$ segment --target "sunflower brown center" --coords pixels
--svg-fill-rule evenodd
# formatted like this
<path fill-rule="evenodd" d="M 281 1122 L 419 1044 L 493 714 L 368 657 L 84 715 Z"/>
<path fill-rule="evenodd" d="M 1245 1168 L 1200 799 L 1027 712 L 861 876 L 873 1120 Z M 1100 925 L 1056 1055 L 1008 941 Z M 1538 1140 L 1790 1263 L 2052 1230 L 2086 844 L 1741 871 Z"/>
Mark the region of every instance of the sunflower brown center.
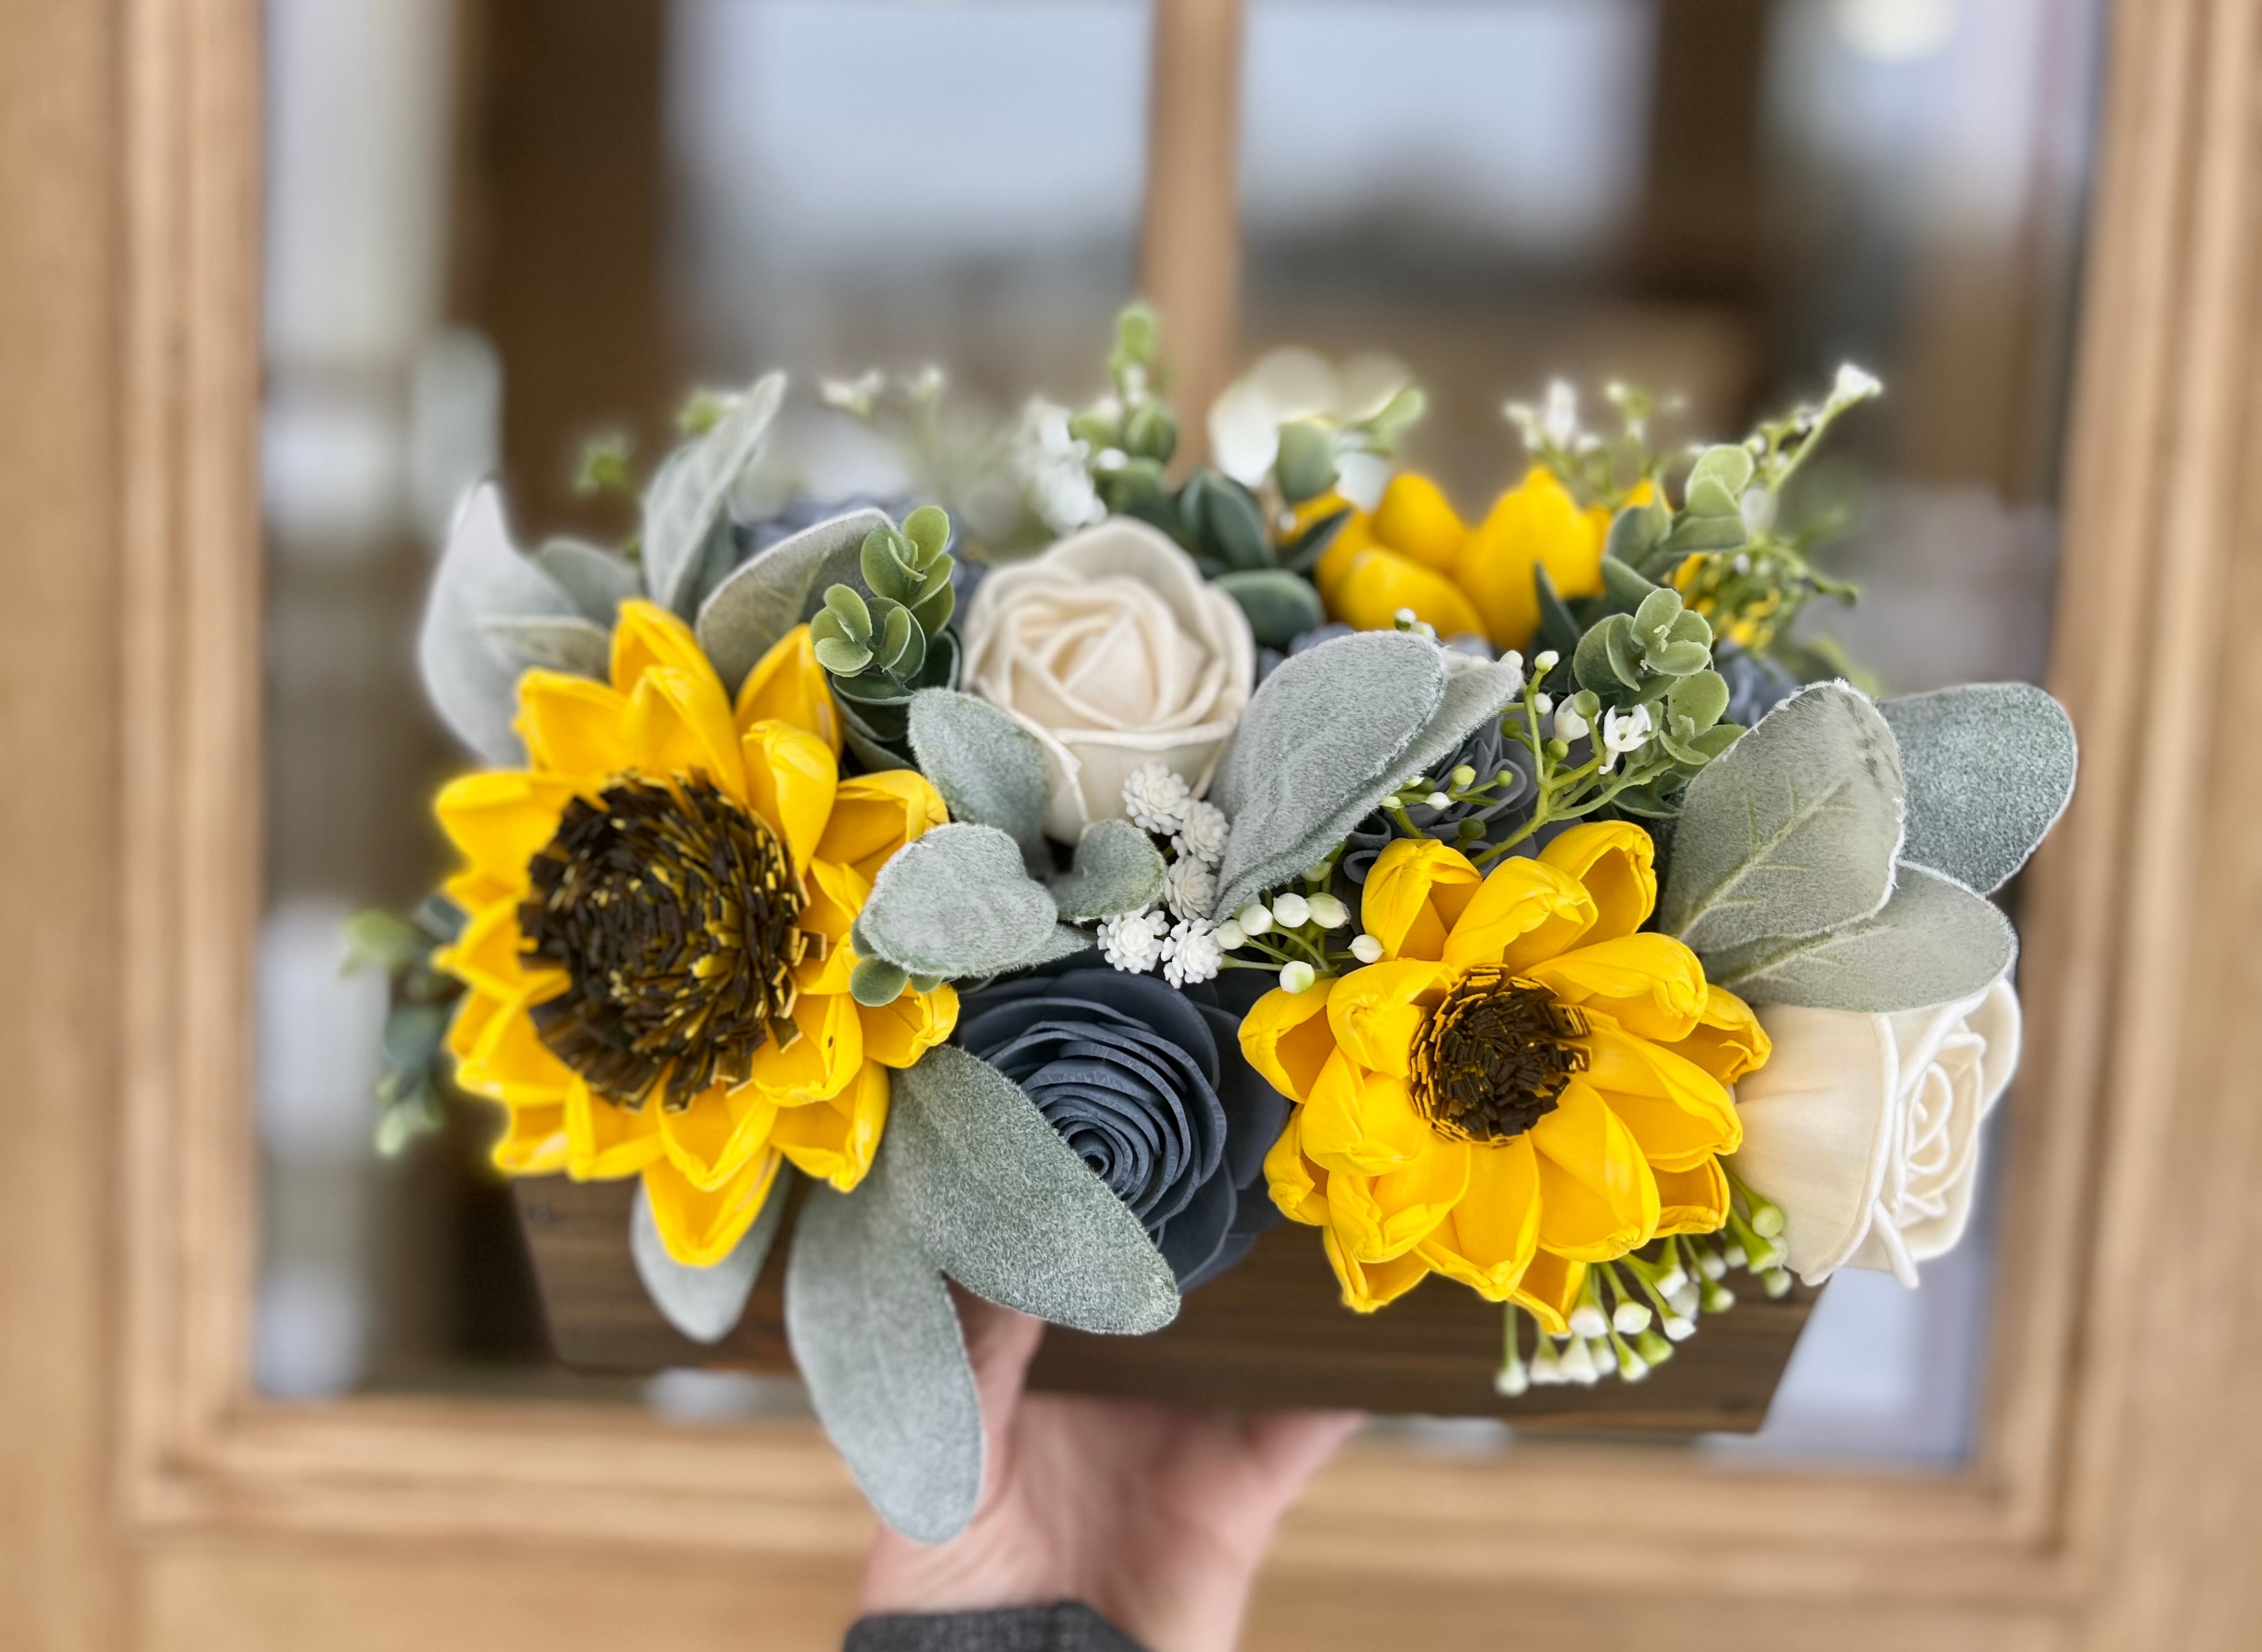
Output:
<path fill-rule="evenodd" d="M 787 855 L 770 827 L 701 777 L 681 778 L 668 785 L 630 776 L 606 787 L 597 805 L 578 797 L 566 804 L 555 835 L 529 862 L 532 891 L 518 913 L 529 956 L 564 969 L 568 988 L 530 1011 L 542 1041 L 602 1096 L 634 1111 L 657 1093 L 665 1107 L 679 1110 L 716 1082 L 741 1083 L 765 1042 L 793 1042 L 794 971 L 812 941 L 796 927 L 803 896 Z"/>
<path fill-rule="evenodd" d="M 1505 969 L 1480 966 L 1461 977 L 1430 1015 L 1413 1042 L 1410 1087 L 1416 1103 L 1441 1133 L 1462 1140 L 1503 1141 L 1522 1135 L 1553 1109 L 1568 1078 L 1587 1067 L 1586 1051 L 1574 1041 L 1589 1031 L 1586 1018 L 1537 984 L 1513 977 Z"/>

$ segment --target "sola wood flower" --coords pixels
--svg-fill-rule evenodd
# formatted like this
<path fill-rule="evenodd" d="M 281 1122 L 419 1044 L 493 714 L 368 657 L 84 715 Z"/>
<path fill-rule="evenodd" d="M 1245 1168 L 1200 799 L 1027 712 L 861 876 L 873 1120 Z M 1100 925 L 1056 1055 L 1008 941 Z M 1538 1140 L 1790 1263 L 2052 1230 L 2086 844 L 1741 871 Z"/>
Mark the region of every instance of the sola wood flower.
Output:
<path fill-rule="evenodd" d="M 1253 689 L 1255 646 L 1248 621 L 1234 599 L 1207 581 L 1186 552 L 1146 524 L 1116 518 L 1065 540 L 1030 560 L 996 570 L 983 580 L 962 623 L 965 684 L 1009 712 L 1040 739 L 1048 768 L 1049 797 L 1043 829 L 1055 839 L 1072 843 L 1093 820 L 1122 817 L 1124 782 L 1143 765 L 1159 762 L 1198 793 L 1205 787 Z"/>
<path fill-rule="evenodd" d="M 1672 937 L 1639 931 L 1655 904 L 1653 847 L 1647 833 L 1625 823 L 1588 823 L 1565 832 L 1535 859 L 1509 859 L 1485 876 L 1452 848 L 1422 839 L 1394 841 L 1379 856 L 1364 888 L 1361 915 L 1380 961 L 1297 992 L 1268 992 L 1244 1021 L 1241 1041 L 1254 1066 L 1299 1104 L 1266 1164 L 1275 1201 L 1294 1220 L 1320 1226 L 1349 1306 L 1372 1310 L 1437 1272 L 1531 1311 L 1554 1334 L 1565 1333 L 1588 1264 L 1612 1260 L 1660 1235 L 1711 1232 L 1727 1218 L 1730 1190 L 1717 1156 L 1735 1151 L 1742 1134 L 1728 1086 L 1768 1061 L 1769 1041 L 1748 1006 L 1707 981 L 1695 953 Z"/>
<path fill-rule="evenodd" d="M 508 1172 L 607 1179 L 640 1173 L 667 1253 L 688 1266 L 709 1266 L 728 1254 L 759 1214 L 782 1161 L 847 1190 L 866 1175 L 887 1115 L 890 1067 L 906 1067 L 952 1031 L 957 999 L 947 985 L 872 1009 L 851 998 L 849 930 L 881 866 L 904 844 L 947 819 L 933 785 L 911 770 L 839 778 L 839 727 L 804 625 L 789 632 L 748 675 L 734 706 L 687 625 L 656 605 L 624 602 L 611 642 L 609 684 L 537 669 L 521 678 L 519 725 L 530 768 L 473 774 L 444 788 L 435 810 L 468 864 L 446 887 L 469 917 L 459 940 L 434 961 L 468 986 L 448 1036 L 461 1086 L 504 1104 L 510 1117 L 494 1161 Z"/>
<path fill-rule="evenodd" d="M 1373 513 L 1354 513 L 1315 567 L 1314 578 L 1331 615 L 1362 630 L 1390 630 L 1403 609 L 1444 636 L 1480 631 L 1499 648 L 1528 648 L 1539 622 L 1533 569 L 1545 566 L 1559 593 L 1569 598 L 1601 591 L 1600 564 L 1610 513 L 1598 507 L 1583 510 L 1552 473 L 1535 465 L 1521 485 L 1502 494 L 1482 522 L 1473 528 L 1465 523 L 1434 482 L 1410 472 L 1394 478 Z M 1320 503 L 1341 509 L 1343 501 L 1329 497 Z"/>
<path fill-rule="evenodd" d="M 1982 1123 L 2006 1088 L 2018 1059 L 2021 1020 L 2016 993 L 2005 978 L 1978 993 L 1937 1007 L 1886 1015 L 1773 1006 L 1759 1013 L 1776 1049 L 1773 1061 L 1738 1088 L 1746 1135 L 1734 1166 L 1749 1185 L 1783 1208 L 1788 1265 L 1812 1285 L 1843 1266 L 1891 1272 L 1913 1288 L 1919 1282 L 1915 1264 L 1943 1255 L 1958 1243 L 1968 1222 L 1976 1185 Z"/>

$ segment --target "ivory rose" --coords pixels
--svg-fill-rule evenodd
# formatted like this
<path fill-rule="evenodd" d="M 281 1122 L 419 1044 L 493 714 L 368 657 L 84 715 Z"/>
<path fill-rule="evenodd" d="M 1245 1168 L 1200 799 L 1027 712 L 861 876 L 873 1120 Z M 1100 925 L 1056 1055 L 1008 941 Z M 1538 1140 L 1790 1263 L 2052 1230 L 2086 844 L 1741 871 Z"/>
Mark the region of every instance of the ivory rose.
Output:
<path fill-rule="evenodd" d="M 1930 1009 L 1882 1015 L 1776 1006 L 1758 1011 L 1774 1048 L 1773 1059 L 1736 1086 L 1744 1140 L 1731 1166 L 1751 1187 L 1783 1207 L 1788 1265 L 1811 1285 L 1842 1266 L 1891 1272 L 1913 1288 L 1918 1282 L 1915 1265 L 1952 1250 L 1967 1225 L 1977 1179 L 1981 1128 L 2017 1064 L 2021 1022 L 2016 993 L 2005 977 L 1970 997 Z"/>
<path fill-rule="evenodd" d="M 962 626 L 966 686 L 1005 709 L 1038 738 L 1046 753 L 1051 789 L 1044 830 L 1072 843 L 1092 821 L 1121 816 L 1123 780 L 1142 764 L 1159 761 L 1182 776 L 1198 796 L 1206 787 L 1253 690 L 1255 649 L 1250 625 L 1235 601 L 1207 582 L 1189 556 L 1155 528 L 1119 517 L 1070 537 L 1027 561 L 997 569 L 983 581 Z"/>

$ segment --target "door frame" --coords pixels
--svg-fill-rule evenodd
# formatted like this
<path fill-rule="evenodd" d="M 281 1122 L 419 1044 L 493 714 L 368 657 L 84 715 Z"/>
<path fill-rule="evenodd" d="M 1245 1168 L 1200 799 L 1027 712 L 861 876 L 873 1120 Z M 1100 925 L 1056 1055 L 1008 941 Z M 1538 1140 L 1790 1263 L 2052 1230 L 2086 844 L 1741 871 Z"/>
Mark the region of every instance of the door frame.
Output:
<path fill-rule="evenodd" d="M 2251 1298 L 2256 1217 L 2193 1195 L 2193 1148 L 2210 1154 L 2207 1186 L 2262 1169 L 2250 1115 L 2262 1109 L 2262 1032 L 2236 1009 L 2256 972 L 2223 938 L 2262 911 L 2257 788 L 2234 773 L 2236 729 L 2262 724 L 2262 675 L 2231 646 L 2240 595 L 2262 602 L 2255 414 L 2262 411 L 2255 285 L 2262 227 L 2262 18 L 2246 0 L 2125 0 L 2113 8 L 2107 107 L 2087 244 L 2050 687 L 2071 710 L 2085 750 L 2080 794 L 2029 876 L 2022 975 L 2030 1042 L 2009 1122 L 1994 1356 L 1975 1459 L 1953 1475 L 1784 1474 L 1591 1445 L 1524 1445 L 1488 1461 L 1444 1461 L 1387 1445 L 1356 1446 L 1320 1477 L 1283 1528 L 1267 1587 L 1312 1621 L 1419 1577 L 1480 1602 L 1608 1586 L 1696 1602 L 1898 1603 L 2042 1611 L 2064 1625 L 2112 1625 L 2144 1600 L 2209 1600 L 2252 1585 L 2204 1573 L 2168 1469 L 2222 1490 L 2262 1478 L 2254 1377 L 2189 1316 Z M 117 892 L 103 920 L 113 963 L 98 1025 L 16 1027 L 25 1040 L 94 1039 L 116 1050 L 99 1278 L 117 1378 L 108 1434 L 116 1536 L 130 1545 L 279 1536 L 478 1544 L 484 1552 L 628 1544 L 719 1556 L 853 1556 L 868 1539 L 871 1516 L 813 1423 L 773 1422 L 710 1432 L 593 1407 L 397 1396 L 283 1404 L 256 1396 L 248 1370 L 256 1243 L 251 969 L 260 896 L 260 530 L 256 475 L 261 104 L 257 0 L 119 0 L 97 49 L 114 70 L 107 174 L 117 213 L 118 279 L 92 295 L 119 328 L 112 418 L 121 484 L 103 576 L 118 602 L 58 616 L 118 678 L 61 713 L 118 763 L 114 818 L 75 853 Z M 1216 179 L 1179 162 L 1156 170 L 1149 224 L 1217 221 Z M 1175 295 L 1231 282 L 1153 229 L 1149 268 Z M 1238 20 L 1232 0 L 1162 0 L 1158 26 L 1214 30 Z"/>

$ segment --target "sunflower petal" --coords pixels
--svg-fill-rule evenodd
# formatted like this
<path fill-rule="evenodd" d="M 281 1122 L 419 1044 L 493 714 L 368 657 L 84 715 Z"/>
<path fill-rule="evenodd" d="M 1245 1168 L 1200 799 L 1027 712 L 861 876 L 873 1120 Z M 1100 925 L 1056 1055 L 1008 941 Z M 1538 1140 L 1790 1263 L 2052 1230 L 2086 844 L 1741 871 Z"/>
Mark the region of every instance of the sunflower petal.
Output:
<path fill-rule="evenodd" d="M 653 1105 L 632 1111 L 596 1095 L 577 1076 L 566 1103 L 566 1121 L 569 1140 L 568 1172 L 577 1179 L 612 1179 L 640 1170 L 666 1157 Z"/>
<path fill-rule="evenodd" d="M 1674 1052 L 1694 1063 L 1723 1084 L 1732 1084 L 1764 1065 L 1772 1052 L 1770 1041 L 1753 1010 L 1738 996 L 1719 986 L 1709 985 L 1697 1027 L 1686 1037 L 1671 1044 Z"/>
<path fill-rule="evenodd" d="M 1378 1175 L 1338 1171 L 1329 1175 L 1327 1188 L 1329 1228 L 1346 1255 L 1363 1263 L 1382 1262 L 1403 1254 L 1430 1235 L 1447 1216 L 1468 1187 L 1470 1149 L 1466 1143 L 1433 1138 L 1425 1151 L 1402 1168 Z"/>
<path fill-rule="evenodd" d="M 1480 611 L 1449 578 L 1394 550 L 1377 545 L 1358 552 L 1343 572 L 1329 605 L 1334 616 L 1359 630 L 1392 630 L 1401 610 L 1408 610 L 1444 636 L 1483 630 Z"/>
<path fill-rule="evenodd" d="M 611 640 L 610 673 L 612 686 L 623 696 L 631 696 L 646 673 L 658 667 L 714 678 L 718 694 L 721 685 L 689 625 L 665 609 L 646 600 L 631 600 L 619 604 Z"/>
<path fill-rule="evenodd" d="M 1566 1004 L 1603 1011 L 1634 1035 L 1668 1043 L 1685 1038 L 1696 1028 L 1708 995 L 1702 964 L 1685 944 L 1672 937 L 1648 932 L 1586 945 L 1529 968 L 1526 973 Z"/>
<path fill-rule="evenodd" d="M 1646 1160 L 1659 1168 L 1687 1170 L 1715 1153 L 1732 1153 L 1741 1144 L 1742 1123 L 1725 1087 L 1698 1066 L 1667 1049 L 1626 1033 L 1598 1019 L 1581 1042 L 1588 1057 L 1582 1083 L 1597 1093 L 1632 1134 Z"/>
<path fill-rule="evenodd" d="M 700 1190 L 670 1162 L 661 1158 L 644 1169 L 643 1180 L 659 1234 L 670 1258 L 687 1266 L 710 1268 L 731 1254 L 761 1211 L 783 1160 L 778 1151 L 766 1151 L 755 1156 L 722 1187 Z"/>
<path fill-rule="evenodd" d="M 516 725 L 536 769 L 595 780 L 623 771 L 630 766 L 626 697 L 606 684 L 565 674 L 539 669 L 524 672 L 518 683 L 520 711 Z"/>
<path fill-rule="evenodd" d="M 1592 922 L 1593 905 L 1584 889 L 1561 871 L 1536 860 L 1512 856 L 1489 872 L 1447 937 L 1442 960 L 1454 970 L 1501 963 L 1519 973 L 1574 946 Z"/>
<path fill-rule="evenodd" d="M 1403 1078 L 1364 1071 L 1338 1050 L 1328 1057 L 1300 1116 L 1302 1150 L 1327 1169 L 1379 1174 L 1416 1164 L 1437 1139 L 1426 1119 L 1415 1108 Z"/>
<path fill-rule="evenodd" d="M 826 829 L 839 784 L 837 761 L 832 751 L 817 735 L 783 722 L 766 719 L 747 727 L 741 740 L 747 804 L 786 843 L 796 872 L 805 872 Z"/>
<path fill-rule="evenodd" d="M 511 1176 L 532 1176 L 558 1173 L 566 1169 L 570 1157 L 570 1142 L 565 1121 L 565 1106 L 560 1104 L 513 1107 L 508 1113 L 505 1131 L 492 1149 L 491 1160 L 496 1168 Z"/>
<path fill-rule="evenodd" d="M 782 1050 L 774 1040 L 764 1044 L 753 1057 L 752 1081 L 782 1103 L 836 1096 L 855 1078 L 864 1062 L 863 1033 L 854 999 L 846 993 L 826 997 L 803 992 L 797 999 L 791 1016 L 802 1035 Z"/>
<path fill-rule="evenodd" d="M 1635 934 L 1653 911 L 1657 895 L 1653 841 L 1646 830 L 1625 821 L 1585 822 L 1561 833 L 1541 852 L 1538 859 L 1570 875 L 1586 889 L 1596 909 L 1596 922 L 1582 938 L 1586 945 Z"/>
<path fill-rule="evenodd" d="M 958 993 L 945 982 L 928 992 L 904 991 L 893 1002 L 882 1006 L 857 1006 L 866 1059 L 887 1067 L 904 1068 L 913 1064 L 926 1050 L 947 1040 L 955 1026 L 959 1009 Z"/>
<path fill-rule="evenodd" d="M 1460 544 L 1452 564 L 1452 576 L 1482 617 L 1482 627 L 1496 647 L 1526 648 L 1533 638 L 1538 617 L 1534 566 L 1546 566 L 1559 592 L 1567 598 L 1598 592 L 1603 537 L 1560 481 L 1544 467 L 1534 465 L 1520 486 L 1502 494 L 1486 517 Z"/>
<path fill-rule="evenodd" d="M 1450 571 L 1468 530 L 1440 488 L 1430 479 L 1411 472 L 1400 473 L 1390 481 L 1380 500 L 1372 523 L 1374 539 L 1441 575 Z"/>
<path fill-rule="evenodd" d="M 854 867 L 868 884 L 892 854 L 949 819 L 947 809 L 932 783 L 912 769 L 894 769 L 843 780 L 817 853 L 824 859 Z"/>
<path fill-rule="evenodd" d="M 738 737 L 718 682 L 710 668 L 700 675 L 655 665 L 643 672 L 630 697 L 628 725 L 635 769 L 649 776 L 672 776 L 703 773 L 712 784 L 736 798 L 745 797 L 745 769 Z"/>
<path fill-rule="evenodd" d="M 1441 965 L 1416 958 L 1389 960 L 1355 970 L 1336 981 L 1328 996 L 1328 1017 L 1336 1044 L 1349 1060 L 1366 1069 L 1403 1079 L 1410 1072 L 1411 1047 L 1429 1014 L 1422 1000 L 1444 983 L 1447 973 Z"/>
<path fill-rule="evenodd" d="M 771 1140 L 796 1168 L 844 1193 L 860 1185 L 870 1167 L 888 1116 L 891 1083 L 887 1069 L 868 1062 L 853 1085 L 834 1097 L 783 1108 L 778 1115 Z"/>
<path fill-rule="evenodd" d="M 1507 1301 L 1524 1275 L 1537 1251 L 1540 1205 L 1536 1154 L 1528 1138 L 1519 1137 L 1500 1143 L 1471 1146 L 1467 1187 L 1448 1217 L 1421 1242 L 1420 1253 L 1436 1271 L 1474 1288 L 1489 1302 Z"/>
<path fill-rule="evenodd" d="M 1658 1234 L 1711 1233 L 1725 1224 L 1730 1207 L 1729 1183 L 1717 1159 L 1708 1157 L 1692 1169 L 1681 1171 L 1654 1170 L 1660 1205 Z"/>
<path fill-rule="evenodd" d="M 719 1083 L 693 1100 L 686 1107 L 659 1110 L 659 1132 L 667 1158 L 696 1188 L 710 1192 L 732 1179 L 765 1145 L 779 1110 L 775 1100 L 748 1083 L 731 1092 Z"/>
<path fill-rule="evenodd" d="M 1242 1050 L 1253 1067 L 1278 1091 L 1300 1102 L 1308 1100 L 1323 1065 L 1336 1050 L 1335 1034 L 1326 1014 L 1335 978 L 1323 977 L 1300 994 L 1276 988 L 1264 993 L 1243 1018 L 1238 1034 Z"/>
<path fill-rule="evenodd" d="M 1533 1315 L 1550 1335 L 1568 1335 L 1568 1317 L 1582 1291 L 1586 1265 L 1542 1250 L 1537 1252 L 1510 1299 Z"/>
<path fill-rule="evenodd" d="M 1268 1152 L 1264 1165 L 1271 1201 L 1289 1219 L 1308 1225 L 1324 1225 L 1327 1220 L 1327 1172 L 1307 1157 L 1301 1149 L 1300 1110 L 1293 1110 L 1286 1125 Z"/>
<path fill-rule="evenodd" d="M 484 1018 L 475 1038 L 457 1056 L 455 1081 L 465 1089 L 496 1099 L 513 1107 L 543 1105 L 561 1106 L 568 1100 L 574 1080 L 573 1071 L 541 1041 L 529 1010 L 547 993 L 547 987 L 537 986 Z M 467 1004 L 479 998 L 476 993 L 466 999 Z"/>
<path fill-rule="evenodd" d="M 1411 957 L 1435 961 L 1444 955 L 1448 934 L 1468 910 L 1484 879 L 1462 852 L 1433 839 L 1394 839 L 1376 858 L 1360 895 L 1360 923 L 1382 945 L 1385 958 Z"/>
<path fill-rule="evenodd" d="M 1344 1304 L 1358 1312 L 1372 1312 L 1407 1293 L 1427 1277 L 1430 1268 L 1416 1252 L 1408 1252 L 1384 1263 L 1362 1264 L 1346 1256 L 1332 1228 L 1322 1230 L 1324 1250 L 1340 1283 Z"/>
<path fill-rule="evenodd" d="M 434 804 L 435 817 L 450 840 L 476 871 L 515 891 L 526 888 L 528 862 L 556 835 L 562 809 L 576 790 L 571 779 L 518 771 L 485 771 L 456 779 L 443 787 Z"/>
<path fill-rule="evenodd" d="M 815 658 L 809 625 L 796 625 L 768 650 L 740 685 L 734 708 L 734 721 L 742 731 L 760 721 L 775 719 L 820 738 L 838 757 L 844 741 L 841 719 L 831 695 L 828 679 Z"/>
<path fill-rule="evenodd" d="M 1657 1185 L 1633 1136 L 1590 1086 L 1575 1078 L 1560 1092 L 1556 1107 L 1540 1119 L 1529 1133 L 1536 1151 L 1542 1205 L 1538 1241 L 1542 1248 L 1574 1260 L 1596 1261 L 1614 1259 L 1653 1237 L 1660 1216 Z"/>

